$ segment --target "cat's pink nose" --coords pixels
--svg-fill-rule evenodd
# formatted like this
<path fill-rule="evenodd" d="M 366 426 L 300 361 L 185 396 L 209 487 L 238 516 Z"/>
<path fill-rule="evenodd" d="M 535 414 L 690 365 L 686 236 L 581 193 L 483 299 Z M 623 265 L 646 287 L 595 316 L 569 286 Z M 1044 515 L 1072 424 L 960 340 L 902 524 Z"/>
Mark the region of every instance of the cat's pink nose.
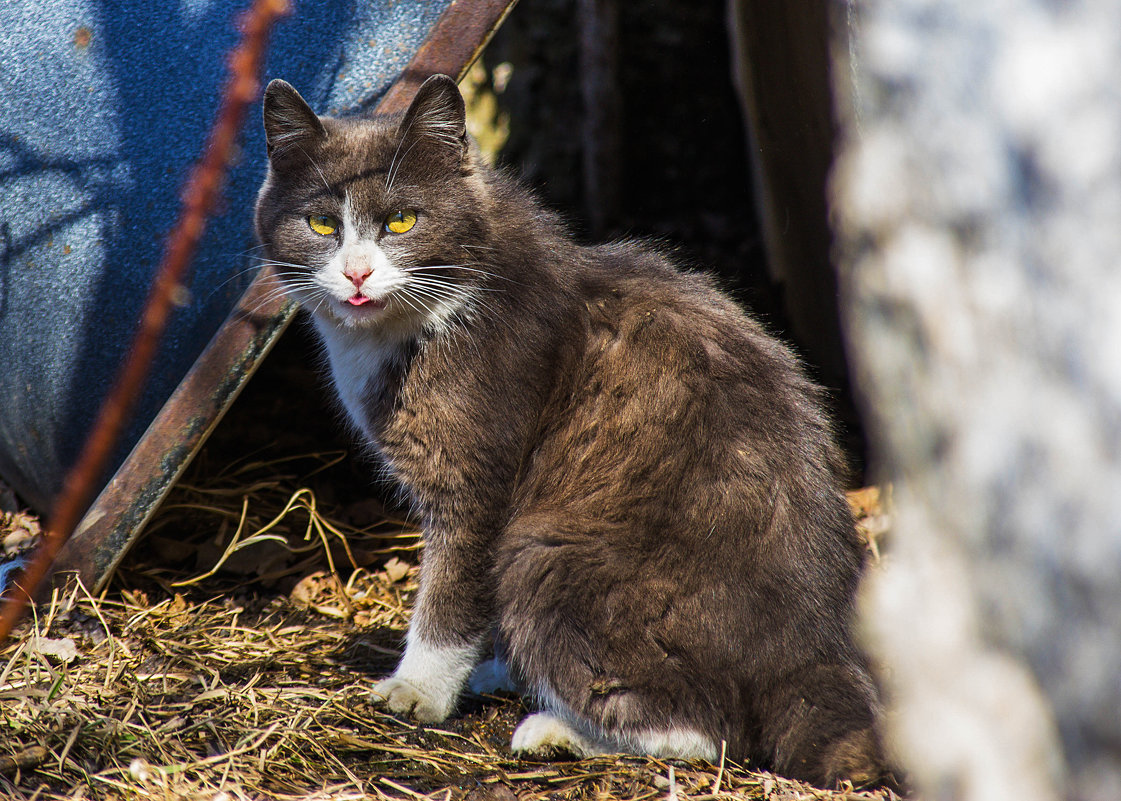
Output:
<path fill-rule="evenodd" d="M 354 285 L 356 289 L 360 289 L 362 285 L 372 272 L 366 264 L 348 263 L 343 272 L 346 276 Z"/>

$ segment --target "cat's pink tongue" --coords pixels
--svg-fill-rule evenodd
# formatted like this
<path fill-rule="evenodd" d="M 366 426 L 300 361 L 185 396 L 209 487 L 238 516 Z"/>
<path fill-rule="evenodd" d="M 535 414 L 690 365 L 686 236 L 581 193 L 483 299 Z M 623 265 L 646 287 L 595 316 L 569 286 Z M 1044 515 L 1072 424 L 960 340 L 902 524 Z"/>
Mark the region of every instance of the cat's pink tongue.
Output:
<path fill-rule="evenodd" d="M 367 297 L 360 294 L 356 294 L 348 299 L 348 301 L 351 305 L 360 306 L 370 301 L 371 299 Z"/>

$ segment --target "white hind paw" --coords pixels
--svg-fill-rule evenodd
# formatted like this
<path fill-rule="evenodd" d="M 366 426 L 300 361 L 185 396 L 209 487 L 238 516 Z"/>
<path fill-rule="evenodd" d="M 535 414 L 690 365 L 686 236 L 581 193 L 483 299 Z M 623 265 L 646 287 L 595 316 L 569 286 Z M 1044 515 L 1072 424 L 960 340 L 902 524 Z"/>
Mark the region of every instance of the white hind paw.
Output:
<path fill-rule="evenodd" d="M 530 715 L 522 721 L 514 732 L 511 743 L 511 749 L 516 754 L 536 756 L 546 755 L 558 750 L 580 757 L 584 757 L 603 753 L 603 749 L 585 737 L 562 719 L 549 713 L 541 712 Z"/>

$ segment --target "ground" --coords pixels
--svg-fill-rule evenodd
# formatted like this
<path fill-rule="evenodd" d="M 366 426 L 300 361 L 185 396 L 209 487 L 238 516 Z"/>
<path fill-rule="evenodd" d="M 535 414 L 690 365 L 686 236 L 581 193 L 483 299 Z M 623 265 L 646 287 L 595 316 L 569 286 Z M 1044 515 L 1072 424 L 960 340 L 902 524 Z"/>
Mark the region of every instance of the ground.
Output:
<path fill-rule="evenodd" d="M 164 506 L 144 539 L 99 598 L 73 583 L 33 611 L 0 653 L 0 795 L 15 801 L 77 799 L 475 799 L 784 799 L 888 799 L 889 791 L 829 793 L 737 765 L 671 762 L 635 757 L 604 757 L 573 762 L 513 759 L 508 747 L 514 726 L 528 710 L 521 698 L 510 696 L 467 697 L 455 717 L 438 726 L 420 726 L 384 713 L 370 702 L 373 680 L 392 670 L 407 626 L 420 544 L 415 527 L 363 493 L 355 462 L 332 450 L 270 460 L 267 448 L 218 466 L 213 459 L 229 446 L 219 436 Z M 874 491 L 858 495 L 864 530 L 875 535 L 884 529 Z M 34 519 L 10 512 L 1 518 L 4 536 Z"/>

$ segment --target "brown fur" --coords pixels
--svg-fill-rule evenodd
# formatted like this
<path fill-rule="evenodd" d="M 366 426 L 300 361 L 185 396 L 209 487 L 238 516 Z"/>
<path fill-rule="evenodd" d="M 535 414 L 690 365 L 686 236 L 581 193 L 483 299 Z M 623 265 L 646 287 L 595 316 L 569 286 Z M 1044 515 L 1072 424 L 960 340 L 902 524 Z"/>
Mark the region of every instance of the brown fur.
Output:
<path fill-rule="evenodd" d="M 515 677 L 544 703 L 559 704 L 581 730 L 622 743 L 636 732 L 686 727 L 727 745 L 727 755 L 827 786 L 848 779 L 864 785 L 884 772 L 874 727 L 875 692 L 848 630 L 863 554 L 841 487 L 841 462 L 816 389 L 790 352 L 701 275 L 682 272 L 661 254 L 633 241 L 582 248 L 516 183 L 476 162 L 462 132 L 462 102 L 449 79 L 429 81 L 404 119 L 318 120 L 288 85 L 271 85 L 264 105 L 272 166 L 257 207 L 258 232 L 271 259 L 321 270 L 333 251 L 306 231 L 306 215 L 339 208 L 345 194 L 360 226 L 394 260 L 427 266 L 470 297 L 449 325 L 427 323 L 373 324 L 363 336 L 384 338 L 393 354 L 380 374 L 359 377 L 366 389 L 355 421 L 422 516 L 426 530 L 420 600 L 410 640 L 467 650 L 497 629 Z M 416 232 L 396 238 L 375 232 L 381 219 L 397 207 L 423 210 Z M 385 319 L 410 314 L 389 304 Z"/>

